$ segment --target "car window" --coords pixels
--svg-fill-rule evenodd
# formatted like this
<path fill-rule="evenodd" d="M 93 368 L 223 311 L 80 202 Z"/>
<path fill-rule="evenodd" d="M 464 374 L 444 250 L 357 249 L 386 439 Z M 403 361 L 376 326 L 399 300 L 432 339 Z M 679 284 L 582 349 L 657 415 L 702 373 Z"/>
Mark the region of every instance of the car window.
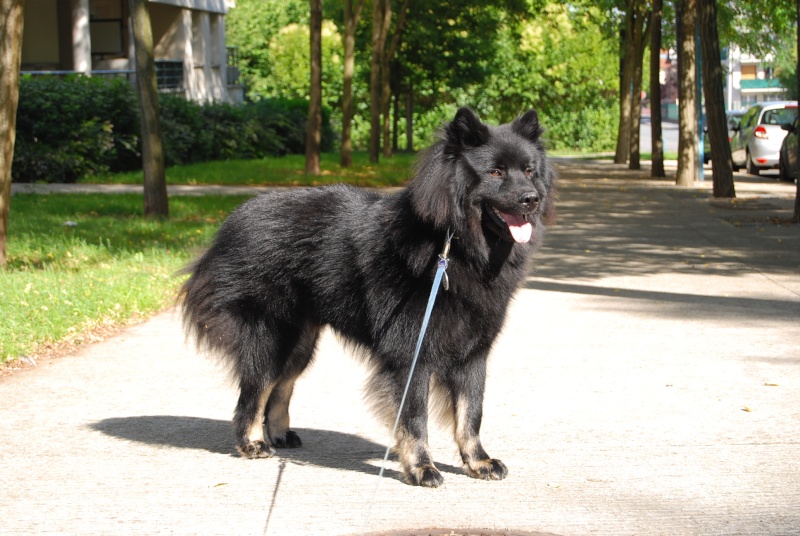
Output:
<path fill-rule="evenodd" d="M 733 115 L 729 117 L 728 124 L 728 129 L 731 130 L 735 129 L 740 123 L 742 119 L 742 117 L 743 116 Z"/>
<path fill-rule="evenodd" d="M 797 114 L 797 108 L 779 108 L 765 111 L 761 119 L 761 124 L 772 125 L 779 125 L 785 123 L 791 123 Z"/>
<path fill-rule="evenodd" d="M 743 128 L 748 128 L 752 126 L 755 118 L 761 110 L 757 108 L 753 108 L 747 112 L 743 118 L 741 123 Z"/>

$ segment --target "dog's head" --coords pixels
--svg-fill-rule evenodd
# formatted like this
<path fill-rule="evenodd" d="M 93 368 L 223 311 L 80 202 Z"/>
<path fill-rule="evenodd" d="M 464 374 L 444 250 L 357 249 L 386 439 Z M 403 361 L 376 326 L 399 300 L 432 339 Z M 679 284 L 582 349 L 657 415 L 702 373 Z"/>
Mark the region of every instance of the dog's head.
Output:
<path fill-rule="evenodd" d="M 534 231 L 551 221 L 554 214 L 552 195 L 554 172 L 547 162 L 541 138 L 542 132 L 537 113 L 531 110 L 508 124 L 495 127 L 483 124 L 469 108 L 460 108 L 453 121 L 444 126 L 442 141 L 423 157 L 416 179 L 410 186 L 412 203 L 419 216 L 441 228 L 449 227 L 458 232 L 481 228 L 508 242 L 525 243 L 530 241 Z"/>

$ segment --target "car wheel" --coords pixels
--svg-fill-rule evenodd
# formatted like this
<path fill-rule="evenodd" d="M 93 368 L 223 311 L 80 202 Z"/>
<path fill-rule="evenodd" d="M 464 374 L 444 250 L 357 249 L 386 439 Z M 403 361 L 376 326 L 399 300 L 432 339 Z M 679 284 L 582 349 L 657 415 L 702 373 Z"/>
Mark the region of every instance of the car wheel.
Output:
<path fill-rule="evenodd" d="M 757 176 L 760 174 L 760 170 L 753 162 L 749 151 L 746 155 L 746 169 L 747 173 L 753 175 Z"/>

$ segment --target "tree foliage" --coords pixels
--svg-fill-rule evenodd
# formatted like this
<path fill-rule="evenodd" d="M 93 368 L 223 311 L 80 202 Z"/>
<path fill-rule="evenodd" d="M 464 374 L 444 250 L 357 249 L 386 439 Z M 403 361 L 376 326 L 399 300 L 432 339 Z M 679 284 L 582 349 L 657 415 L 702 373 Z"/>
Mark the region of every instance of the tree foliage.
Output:
<path fill-rule="evenodd" d="M 410 3 L 403 33 L 390 68 L 391 99 L 400 101 L 394 109 L 407 108 L 392 121 L 397 132 L 412 127 L 414 148 L 427 145 L 444 120 L 450 119 L 458 105 L 471 105 L 486 121 L 503 122 L 530 108 L 538 108 L 553 148 L 603 150 L 612 146 L 617 114 L 617 67 L 616 40 L 608 30 L 610 14 L 587 3 L 566 4 L 542 0 L 492 0 L 488 2 L 416 0 Z M 250 97 L 307 96 L 307 33 L 300 34 L 308 23 L 308 2 L 240 0 L 229 13 L 229 40 L 239 48 L 244 64 L 242 70 Z M 356 30 L 352 147 L 365 149 L 369 140 L 369 86 L 372 16 L 363 16 Z M 343 3 L 325 2 L 325 28 L 335 23 L 339 31 L 328 30 L 330 41 L 323 36 L 323 99 L 332 112 L 334 126 L 341 122 L 342 67 Z M 395 0 L 389 35 L 393 34 L 403 2 Z M 254 31 L 256 19 L 261 21 L 261 34 Z M 365 11 L 373 4 L 366 2 Z"/>

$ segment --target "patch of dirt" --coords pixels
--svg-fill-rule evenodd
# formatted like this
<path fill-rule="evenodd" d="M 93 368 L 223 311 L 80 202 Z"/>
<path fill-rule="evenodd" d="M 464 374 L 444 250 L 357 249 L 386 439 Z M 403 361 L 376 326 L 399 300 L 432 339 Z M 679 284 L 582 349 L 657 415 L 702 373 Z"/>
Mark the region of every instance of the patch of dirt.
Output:
<path fill-rule="evenodd" d="M 374 532 L 368 533 L 364 536 L 557 536 L 549 533 L 508 530 L 470 529 L 460 529 L 432 528 L 430 529 L 398 530 L 382 532 Z"/>
<path fill-rule="evenodd" d="M 733 210 L 745 210 L 749 211 L 762 210 L 781 210 L 785 208 L 782 203 L 783 199 L 775 198 L 751 197 L 744 197 L 742 198 L 728 198 L 724 199 L 716 198 L 709 199 L 708 203 L 715 208 Z"/>
<path fill-rule="evenodd" d="M 752 217 L 740 216 L 721 217 L 720 219 L 736 227 L 778 226 L 787 227 L 798 224 L 792 222 L 791 217 L 765 216 L 756 216 Z"/>

